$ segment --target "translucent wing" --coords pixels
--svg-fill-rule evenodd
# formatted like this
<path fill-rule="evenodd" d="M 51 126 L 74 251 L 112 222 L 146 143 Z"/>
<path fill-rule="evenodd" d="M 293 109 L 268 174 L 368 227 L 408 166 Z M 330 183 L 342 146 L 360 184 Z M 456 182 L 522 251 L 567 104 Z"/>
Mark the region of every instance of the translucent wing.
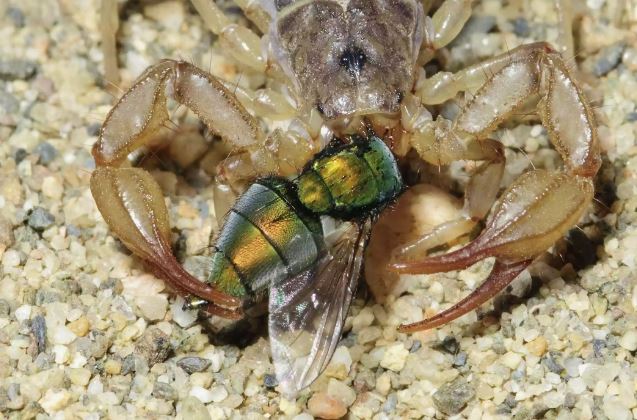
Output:
<path fill-rule="evenodd" d="M 284 394 L 289 397 L 295 396 L 299 391 L 312 383 L 325 368 L 329 362 L 338 342 L 360 272 L 365 247 L 371 227 L 371 220 L 360 223 L 343 223 L 333 234 L 326 237 L 326 250 L 314 266 L 298 275 L 271 288 L 269 300 L 269 333 L 276 376 Z"/>

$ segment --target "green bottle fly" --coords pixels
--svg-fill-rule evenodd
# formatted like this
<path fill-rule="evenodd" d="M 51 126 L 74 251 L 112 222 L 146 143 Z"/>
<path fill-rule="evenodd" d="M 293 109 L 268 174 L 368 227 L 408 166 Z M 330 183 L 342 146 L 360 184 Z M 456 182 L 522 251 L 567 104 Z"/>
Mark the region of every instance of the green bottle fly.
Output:
<path fill-rule="evenodd" d="M 366 139 L 357 139 L 346 145 L 333 143 L 311 161 L 295 181 L 272 177 L 259 180 L 252 184 L 237 201 L 227 215 L 215 245 L 209 282 L 213 283 L 222 291 L 237 297 L 244 297 L 251 301 L 258 300 L 273 284 L 277 284 L 298 274 L 315 264 L 324 246 L 320 216 L 329 216 L 343 220 L 363 219 L 379 211 L 401 192 L 403 185 L 396 161 L 390 150 L 380 138 L 373 136 Z"/>

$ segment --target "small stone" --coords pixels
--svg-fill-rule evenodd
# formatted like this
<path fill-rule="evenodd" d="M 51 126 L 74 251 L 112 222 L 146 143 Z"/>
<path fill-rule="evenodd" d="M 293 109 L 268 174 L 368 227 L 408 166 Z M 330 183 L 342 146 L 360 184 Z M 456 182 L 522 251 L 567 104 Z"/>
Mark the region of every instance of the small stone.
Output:
<path fill-rule="evenodd" d="M 352 405 L 356 399 L 356 395 L 355 391 L 344 383 L 338 380 L 334 379 L 330 379 L 328 384 L 327 391 L 328 396 L 341 400 L 344 404 L 348 407 Z"/>
<path fill-rule="evenodd" d="M 148 365 L 151 366 L 166 360 L 172 350 L 168 336 L 158 328 L 148 328 L 135 345 L 135 352 L 140 356 L 145 359 Z"/>
<path fill-rule="evenodd" d="M 398 343 L 387 347 L 387 348 L 380 363 L 381 367 L 397 372 L 403 369 L 405 365 L 408 354 L 409 356 L 409 351 L 405 348 L 403 343 Z"/>
<path fill-rule="evenodd" d="M 210 360 L 198 357 L 185 357 L 180 359 L 177 363 L 182 369 L 188 373 L 201 372 L 206 370 L 211 364 Z"/>
<path fill-rule="evenodd" d="M 352 323 L 352 332 L 356 333 L 360 332 L 363 328 L 365 328 L 369 326 L 373 323 L 374 319 L 374 315 L 372 309 L 368 307 L 365 307 L 353 318 Z"/>
<path fill-rule="evenodd" d="M 393 413 L 395 410 L 398 402 L 398 398 L 396 393 L 394 392 L 388 396 L 385 402 L 382 407 L 383 411 L 386 413 Z"/>
<path fill-rule="evenodd" d="M 325 393 L 321 392 L 314 393 L 308 402 L 308 412 L 315 417 L 326 419 L 338 419 L 346 415 L 347 411 L 347 408 L 341 400 L 331 397 Z"/>
<path fill-rule="evenodd" d="M 211 417 L 206 407 L 198 398 L 190 396 L 184 399 L 181 403 L 181 408 L 178 414 L 181 414 L 181 418 L 185 419 L 194 420 L 210 420 Z"/>
<path fill-rule="evenodd" d="M 88 332 L 90 328 L 89 321 L 85 316 L 81 316 L 81 317 L 74 321 L 67 324 L 67 327 L 75 334 L 80 337 L 85 337 Z"/>
<path fill-rule="evenodd" d="M 67 345 L 73 342 L 77 337 L 72 331 L 65 326 L 56 325 L 50 329 L 50 333 L 51 343 L 56 344 Z"/>
<path fill-rule="evenodd" d="M 108 359 L 104 364 L 104 369 L 105 373 L 112 375 L 119 375 L 122 369 L 122 364 L 120 361 L 113 359 Z"/>
<path fill-rule="evenodd" d="M 215 397 L 219 397 L 218 393 L 213 393 L 213 391 L 204 388 L 199 386 L 195 386 L 190 389 L 189 395 L 195 397 L 205 404 L 215 401 L 216 402 L 221 401 L 223 398 L 220 400 L 215 400 Z M 225 396 L 227 396 L 227 392 L 226 390 Z"/>
<path fill-rule="evenodd" d="M 59 345 L 55 345 L 52 350 L 54 355 L 55 355 L 55 359 L 54 359 L 56 364 L 64 364 L 64 363 L 68 362 L 69 358 L 70 358 L 70 354 L 69 350 L 67 346 Z"/>
<path fill-rule="evenodd" d="M 72 383 L 76 385 L 85 386 L 89 383 L 91 376 L 90 370 L 83 368 L 69 368 L 67 375 L 69 379 Z"/>
<path fill-rule="evenodd" d="M 54 160 L 57 155 L 57 151 L 54 146 L 47 142 L 43 142 L 37 145 L 34 152 L 39 155 L 39 163 L 45 166 L 49 164 Z"/>
<path fill-rule="evenodd" d="M 522 356 L 518 354 L 513 352 L 508 352 L 505 354 L 500 358 L 500 362 L 512 370 L 516 369 L 522 360 Z"/>
<path fill-rule="evenodd" d="M 530 353 L 536 356 L 541 357 L 546 353 L 548 344 L 546 339 L 542 336 L 538 336 L 538 337 L 526 344 L 526 346 Z"/>
<path fill-rule="evenodd" d="M 24 27 L 25 23 L 25 16 L 21 9 L 17 8 L 18 7 L 9 6 L 6 11 L 6 16 L 10 19 L 14 26 L 19 28 Z"/>
<path fill-rule="evenodd" d="M 65 408 L 69 404 L 71 400 L 71 395 L 69 391 L 63 390 L 59 390 L 48 389 L 45 394 L 38 402 L 43 409 L 50 415 L 51 415 Z"/>
<path fill-rule="evenodd" d="M 633 351 L 637 350 L 637 332 L 633 329 L 628 329 L 624 334 L 619 340 L 619 345 L 626 350 Z"/>
<path fill-rule="evenodd" d="M 625 48 L 624 42 L 616 44 L 604 48 L 600 51 L 599 56 L 593 67 L 593 74 L 598 77 L 606 75 L 615 68 L 617 67 L 621 60 L 622 55 Z"/>
<path fill-rule="evenodd" d="M 454 367 L 461 367 L 465 365 L 467 360 L 467 353 L 465 352 L 460 352 L 454 357 L 453 364 Z"/>
<path fill-rule="evenodd" d="M 28 220 L 28 225 L 32 228 L 37 231 L 42 231 L 53 225 L 55 222 L 55 217 L 47 210 L 41 207 L 35 207 L 31 213 Z"/>
<path fill-rule="evenodd" d="M 184 5 L 179 1 L 165 1 L 158 3 L 151 3 L 144 7 L 144 14 L 150 18 L 158 22 L 165 27 L 172 30 L 178 31 L 184 19 Z"/>
<path fill-rule="evenodd" d="M 434 404 L 438 410 L 448 415 L 453 415 L 458 413 L 466 406 L 468 402 L 475 398 L 476 393 L 472 386 L 466 382 L 464 378 L 460 377 L 455 380 L 440 387 L 433 395 Z"/>
<path fill-rule="evenodd" d="M 314 420 L 314 417 L 311 415 L 307 413 L 302 413 L 293 417 L 292 420 Z"/>
<path fill-rule="evenodd" d="M 163 399 L 168 401 L 172 401 L 176 400 L 178 396 L 177 393 L 173 387 L 166 383 L 160 382 L 155 382 L 152 393 L 152 395 L 158 398 Z"/>
<path fill-rule="evenodd" d="M 54 200 L 59 200 L 62 198 L 64 190 L 62 183 L 58 177 L 52 176 L 48 176 L 43 179 L 42 184 L 42 192 L 45 197 L 50 198 Z"/>
<path fill-rule="evenodd" d="M 12 95 L 8 92 L 0 90 L 0 109 L 4 109 L 5 113 L 8 115 L 18 112 L 20 106 L 20 102 Z"/>
<path fill-rule="evenodd" d="M 528 37 L 530 34 L 530 27 L 529 23 L 527 19 L 522 17 L 518 17 L 512 21 L 514 33 L 520 37 Z"/>
<path fill-rule="evenodd" d="M 263 378 L 264 387 L 265 386 L 268 388 L 274 388 L 278 385 L 278 381 L 275 375 L 269 374 L 265 374 Z"/>
<path fill-rule="evenodd" d="M 375 386 L 377 391 L 382 395 L 387 395 L 391 389 L 391 378 L 387 371 L 385 372 L 379 376 L 376 380 Z"/>
<path fill-rule="evenodd" d="M 135 301 L 142 314 L 147 320 L 152 321 L 163 320 L 165 316 L 167 310 L 168 302 L 166 296 L 160 295 L 153 295 L 151 296 L 141 296 L 136 298 Z"/>
<path fill-rule="evenodd" d="M 26 80 L 32 77 L 36 73 L 37 65 L 34 61 L 15 59 L 11 59 L 9 60 L 0 60 L 0 80 Z"/>
<path fill-rule="evenodd" d="M 30 317 L 32 308 L 31 305 L 22 305 L 16 309 L 14 314 L 15 314 L 16 319 L 21 322 L 29 319 Z"/>
<path fill-rule="evenodd" d="M 197 310 L 185 310 L 184 307 L 185 302 L 183 297 L 179 296 L 170 307 L 171 309 L 173 319 L 177 324 L 183 328 L 188 328 L 196 321 L 198 314 Z"/>

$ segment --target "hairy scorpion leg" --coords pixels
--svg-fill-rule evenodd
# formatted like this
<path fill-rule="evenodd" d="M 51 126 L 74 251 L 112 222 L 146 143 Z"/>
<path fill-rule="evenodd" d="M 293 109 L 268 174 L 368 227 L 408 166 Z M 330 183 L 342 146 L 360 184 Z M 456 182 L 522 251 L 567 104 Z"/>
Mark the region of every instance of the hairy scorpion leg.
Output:
<path fill-rule="evenodd" d="M 574 81 L 560 55 L 544 42 L 519 47 L 505 54 L 457 73 L 441 73 L 430 81 L 432 90 L 421 89 L 424 103 L 439 103 L 461 91 L 475 91 L 474 95 L 452 123 L 439 117 L 435 122 L 413 109 L 402 112 L 411 115 L 412 144 L 426 161 L 446 163 L 453 158 L 473 159 L 472 146 L 476 142 L 490 145 L 491 140 L 482 140 L 531 96 L 539 96 L 538 111 L 543 124 L 548 130 L 550 140 L 562 157 L 566 169 L 562 171 L 530 170 L 515 180 L 497 200 L 486 221 L 486 227 L 477 238 L 462 248 L 446 254 L 427 256 L 429 244 L 446 242 L 445 227 L 440 227 L 431 235 L 397 250 L 392 268 L 401 273 L 421 274 L 463 269 L 487 257 L 497 257 L 490 275 L 482 285 L 461 302 L 433 317 L 418 323 L 401 326 L 400 331 L 415 331 L 431 328 L 454 319 L 474 309 L 501 290 L 580 219 L 593 198 L 593 179 L 600 165 L 595 123 L 592 111 L 578 86 Z M 478 174 L 484 179 L 470 182 L 466 208 L 481 213 L 489 195 L 499 186 L 500 177 L 495 169 L 488 175 Z M 490 185 L 477 206 L 471 204 L 471 195 L 480 194 L 470 183 Z M 485 156 L 487 167 L 500 163 Z"/>

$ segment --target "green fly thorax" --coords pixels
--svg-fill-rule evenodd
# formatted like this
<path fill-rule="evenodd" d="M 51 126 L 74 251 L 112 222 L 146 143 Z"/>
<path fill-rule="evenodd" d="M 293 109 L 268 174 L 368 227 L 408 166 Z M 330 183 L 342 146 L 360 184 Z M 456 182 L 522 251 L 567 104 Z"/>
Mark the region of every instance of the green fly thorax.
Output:
<path fill-rule="evenodd" d="M 308 164 L 297 180 L 299 201 L 312 212 L 319 215 L 328 215 L 336 218 L 349 220 L 368 216 L 372 212 L 378 212 L 388 203 L 395 199 L 402 190 L 403 184 L 396 160 L 389 148 L 381 139 L 375 136 L 364 138 L 356 138 L 349 144 L 331 145 Z"/>

